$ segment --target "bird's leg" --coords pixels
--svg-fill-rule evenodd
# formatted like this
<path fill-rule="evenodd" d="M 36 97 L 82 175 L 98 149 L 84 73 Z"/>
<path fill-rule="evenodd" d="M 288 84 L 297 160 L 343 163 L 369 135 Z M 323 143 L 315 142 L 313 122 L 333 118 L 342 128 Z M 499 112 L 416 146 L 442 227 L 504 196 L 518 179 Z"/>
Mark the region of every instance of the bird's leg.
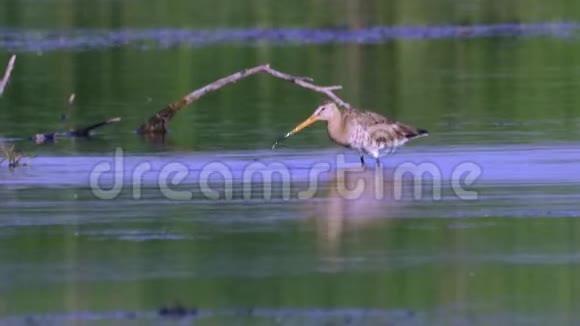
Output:
<path fill-rule="evenodd" d="M 365 163 L 363 155 L 362 156 L 361 154 L 360 159 L 361 164 L 364 168 L 365 164 Z"/>
<path fill-rule="evenodd" d="M 382 166 L 381 162 L 379 158 L 376 158 L 376 165 L 377 167 L 381 167 Z"/>

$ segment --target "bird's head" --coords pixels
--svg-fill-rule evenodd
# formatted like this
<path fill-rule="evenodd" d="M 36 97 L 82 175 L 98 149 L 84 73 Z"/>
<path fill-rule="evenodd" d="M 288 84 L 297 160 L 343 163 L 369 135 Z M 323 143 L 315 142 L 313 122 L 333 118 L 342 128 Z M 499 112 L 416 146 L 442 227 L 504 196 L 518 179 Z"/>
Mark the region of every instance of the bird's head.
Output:
<path fill-rule="evenodd" d="M 279 139 L 274 143 L 273 147 L 275 147 L 278 142 L 297 133 L 313 124 L 318 121 L 327 121 L 332 119 L 332 118 L 337 115 L 341 113 L 336 103 L 332 102 L 326 102 L 318 107 L 311 116 L 299 124 L 293 129 L 284 136 Z"/>
<path fill-rule="evenodd" d="M 336 103 L 332 102 L 326 102 L 318 107 L 314 112 L 311 117 L 312 118 L 313 118 L 317 121 L 322 120 L 327 121 L 331 119 L 335 116 L 340 113 L 340 112 Z"/>
<path fill-rule="evenodd" d="M 335 116 L 340 113 L 337 105 L 333 102 L 326 102 L 318 107 L 311 116 L 302 122 L 289 132 L 287 136 L 289 136 L 297 133 L 316 122 L 317 121 L 326 121 L 330 120 Z"/>

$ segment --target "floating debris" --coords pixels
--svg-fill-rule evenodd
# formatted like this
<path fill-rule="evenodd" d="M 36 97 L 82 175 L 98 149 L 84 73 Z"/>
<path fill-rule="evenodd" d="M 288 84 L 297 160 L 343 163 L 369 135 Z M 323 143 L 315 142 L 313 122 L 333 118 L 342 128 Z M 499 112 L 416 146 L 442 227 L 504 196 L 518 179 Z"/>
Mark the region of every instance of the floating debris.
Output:
<path fill-rule="evenodd" d="M 76 93 L 71 93 L 70 97 L 69 95 L 68 103 L 69 105 L 73 105 L 75 100 L 76 95 L 74 94 Z"/>
<path fill-rule="evenodd" d="M 61 118 L 62 121 L 70 121 L 72 115 L 72 111 L 76 95 L 74 94 L 76 93 L 71 93 L 71 94 L 68 99 L 66 107 L 66 111 L 62 113 L 60 118 Z"/>
<path fill-rule="evenodd" d="M 174 318 L 183 318 L 187 316 L 196 316 L 198 312 L 196 308 L 186 308 L 179 304 L 177 304 L 173 306 L 165 306 L 160 308 L 158 312 L 158 315 L 163 317 Z"/>
<path fill-rule="evenodd" d="M 3 77 L 0 81 L 0 95 L 1 97 L 3 93 L 5 88 L 10 78 L 12 71 L 13 70 L 16 58 L 16 55 L 12 55 L 7 66 Z"/>

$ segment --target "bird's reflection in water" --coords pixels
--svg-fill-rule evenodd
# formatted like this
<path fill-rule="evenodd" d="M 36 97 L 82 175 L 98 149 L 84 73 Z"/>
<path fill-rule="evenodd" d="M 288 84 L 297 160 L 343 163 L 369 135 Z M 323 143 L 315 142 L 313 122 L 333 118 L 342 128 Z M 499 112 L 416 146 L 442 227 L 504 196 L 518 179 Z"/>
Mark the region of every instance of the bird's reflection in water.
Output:
<path fill-rule="evenodd" d="M 155 145 L 166 145 L 170 143 L 167 138 L 167 137 L 166 133 L 146 133 L 142 134 L 138 134 L 143 142 L 148 144 Z"/>
<path fill-rule="evenodd" d="M 318 240 L 318 247 L 323 260 L 328 263 L 325 267 L 331 270 L 341 269 L 342 241 L 348 233 L 354 232 L 394 222 L 393 218 L 406 202 L 397 197 L 409 187 L 407 179 L 395 180 L 389 168 L 357 168 L 339 169 L 330 172 L 330 179 L 320 184 L 314 200 L 308 202 L 310 213 L 313 218 L 308 221 L 314 222 Z"/>

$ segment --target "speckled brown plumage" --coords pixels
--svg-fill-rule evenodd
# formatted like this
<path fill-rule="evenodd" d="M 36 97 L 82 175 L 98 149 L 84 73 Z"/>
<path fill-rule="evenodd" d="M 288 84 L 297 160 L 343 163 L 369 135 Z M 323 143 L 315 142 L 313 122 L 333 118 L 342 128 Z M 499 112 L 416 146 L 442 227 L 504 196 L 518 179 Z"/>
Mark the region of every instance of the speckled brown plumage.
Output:
<path fill-rule="evenodd" d="M 374 112 L 355 109 L 340 110 L 334 102 L 328 102 L 318 107 L 310 117 L 287 134 L 285 138 L 290 136 L 309 126 L 313 123 L 320 120 L 327 121 L 327 129 L 329 137 L 337 144 L 350 148 L 357 151 L 361 154 L 361 162 L 364 166 L 364 161 L 363 154 L 366 154 L 376 159 L 379 165 L 379 158 L 394 152 L 396 148 L 402 145 L 411 139 L 428 135 L 427 131 L 423 129 L 419 129 L 388 118 Z"/>

